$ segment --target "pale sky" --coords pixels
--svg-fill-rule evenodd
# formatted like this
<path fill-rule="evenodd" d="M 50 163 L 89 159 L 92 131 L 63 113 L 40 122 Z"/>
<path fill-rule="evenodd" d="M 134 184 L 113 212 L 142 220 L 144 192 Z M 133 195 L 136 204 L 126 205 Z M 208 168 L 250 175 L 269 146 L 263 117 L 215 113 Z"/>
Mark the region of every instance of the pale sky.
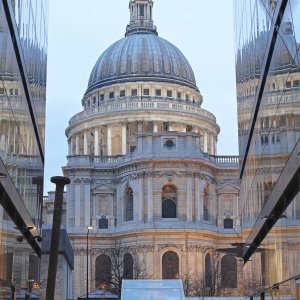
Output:
<path fill-rule="evenodd" d="M 46 136 L 44 196 L 49 191 L 54 190 L 55 186 L 50 181 L 51 176 L 62 176 L 61 167 L 67 164 L 68 147 L 65 132 L 70 118 L 75 114 L 82 111 L 81 100 L 85 92 L 91 71 L 99 56 L 114 42 L 123 38 L 129 19 L 128 0 L 50 0 L 49 7 L 48 60 L 47 95 Z M 221 129 L 218 139 L 218 155 L 237 155 L 238 151 L 237 138 L 237 128 L 234 57 L 233 8 L 232 0 L 209 1 L 205 0 L 154 0 L 153 20 L 158 30 L 159 36 L 171 42 L 181 50 L 192 66 L 196 79 L 197 85 L 204 99 L 202 107 L 214 114 Z"/>

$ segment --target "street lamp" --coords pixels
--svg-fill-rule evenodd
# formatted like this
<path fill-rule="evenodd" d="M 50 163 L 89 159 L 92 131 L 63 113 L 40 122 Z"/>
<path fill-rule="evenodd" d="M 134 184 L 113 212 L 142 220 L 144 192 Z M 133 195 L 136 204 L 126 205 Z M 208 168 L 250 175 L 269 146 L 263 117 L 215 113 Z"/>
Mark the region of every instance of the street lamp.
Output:
<path fill-rule="evenodd" d="M 89 294 L 88 296 L 89 292 L 89 261 L 88 256 L 89 258 L 88 249 L 89 251 L 88 246 L 88 241 L 89 241 L 88 239 L 90 230 L 94 229 L 93 228 L 92 226 L 88 226 L 87 228 L 88 232 L 87 230 L 86 242 L 87 256 L 86 264 L 87 262 L 86 272 L 87 270 L 86 277 L 86 299 L 89 299 Z"/>

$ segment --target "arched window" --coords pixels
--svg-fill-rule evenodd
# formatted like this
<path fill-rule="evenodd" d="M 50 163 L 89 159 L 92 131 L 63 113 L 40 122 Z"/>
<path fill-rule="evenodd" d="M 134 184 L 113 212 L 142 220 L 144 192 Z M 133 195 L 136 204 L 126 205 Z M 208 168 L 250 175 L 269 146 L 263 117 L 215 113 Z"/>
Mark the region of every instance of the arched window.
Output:
<path fill-rule="evenodd" d="M 176 218 L 177 216 L 177 189 L 175 186 L 171 185 L 167 185 L 163 187 L 162 192 L 162 218 Z"/>
<path fill-rule="evenodd" d="M 95 267 L 95 273 L 96 287 L 100 287 L 98 288 L 105 286 L 105 287 L 109 285 L 111 280 L 111 260 L 109 256 L 104 254 L 102 254 L 96 258 Z"/>
<path fill-rule="evenodd" d="M 133 219 L 133 190 L 129 187 L 128 187 L 125 192 L 125 221 L 132 221 Z"/>
<path fill-rule="evenodd" d="M 205 286 L 207 287 L 211 287 L 212 285 L 212 267 L 211 256 L 208 252 L 208 254 L 206 254 L 205 259 Z"/>
<path fill-rule="evenodd" d="M 179 277 L 179 259 L 178 255 L 174 252 L 173 251 L 169 251 L 164 254 L 162 258 L 162 279 L 178 279 Z"/>
<path fill-rule="evenodd" d="M 210 220 L 209 209 L 209 185 L 208 185 L 204 188 L 203 199 L 203 215 L 204 213 L 203 217 L 205 221 L 209 221 Z"/>
<path fill-rule="evenodd" d="M 236 288 L 237 286 L 237 263 L 236 258 L 232 255 L 224 255 L 221 261 L 221 286 L 224 288 Z"/>
<path fill-rule="evenodd" d="M 130 253 L 126 253 L 124 256 L 123 278 L 126 279 L 133 279 L 133 258 L 131 254 Z"/>

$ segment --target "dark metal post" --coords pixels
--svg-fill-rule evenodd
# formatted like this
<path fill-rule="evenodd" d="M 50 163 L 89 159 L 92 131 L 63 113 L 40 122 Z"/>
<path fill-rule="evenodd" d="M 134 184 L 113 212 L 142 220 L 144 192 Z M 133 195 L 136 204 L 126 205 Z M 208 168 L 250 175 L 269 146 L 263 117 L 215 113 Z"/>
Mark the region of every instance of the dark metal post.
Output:
<path fill-rule="evenodd" d="M 54 205 L 53 218 L 52 231 L 50 251 L 49 258 L 48 275 L 47 279 L 46 296 L 45 300 L 54 300 L 55 287 L 56 279 L 57 266 L 59 245 L 60 237 L 60 232 L 62 211 L 63 199 L 64 186 L 70 183 L 70 179 L 66 177 L 58 176 L 54 176 L 56 177 L 51 177 L 51 182 L 56 184 L 55 198 Z"/>
<path fill-rule="evenodd" d="M 86 299 L 89 299 L 89 258 L 88 260 L 89 256 L 89 249 L 88 245 L 89 239 L 88 241 L 89 235 L 89 231 L 93 229 L 92 228 L 91 226 L 87 227 L 88 231 L 87 230 L 86 243 L 87 247 L 86 245 L 87 252 L 86 261 L 87 265 L 86 270 L 87 271 L 86 278 Z"/>

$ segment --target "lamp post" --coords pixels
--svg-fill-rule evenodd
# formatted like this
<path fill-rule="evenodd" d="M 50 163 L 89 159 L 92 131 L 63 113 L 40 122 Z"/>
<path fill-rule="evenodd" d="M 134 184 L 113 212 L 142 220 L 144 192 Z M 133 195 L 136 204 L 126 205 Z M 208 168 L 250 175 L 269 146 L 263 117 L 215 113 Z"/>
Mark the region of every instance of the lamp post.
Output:
<path fill-rule="evenodd" d="M 89 258 L 88 249 L 89 251 L 88 244 L 89 238 L 88 240 L 90 230 L 94 229 L 93 228 L 92 226 L 88 226 L 87 229 L 86 244 L 87 253 L 86 262 L 87 263 L 86 270 L 87 271 L 86 276 L 86 299 L 89 299 L 89 294 L 88 296 L 89 292 L 89 261 L 88 256 Z"/>

